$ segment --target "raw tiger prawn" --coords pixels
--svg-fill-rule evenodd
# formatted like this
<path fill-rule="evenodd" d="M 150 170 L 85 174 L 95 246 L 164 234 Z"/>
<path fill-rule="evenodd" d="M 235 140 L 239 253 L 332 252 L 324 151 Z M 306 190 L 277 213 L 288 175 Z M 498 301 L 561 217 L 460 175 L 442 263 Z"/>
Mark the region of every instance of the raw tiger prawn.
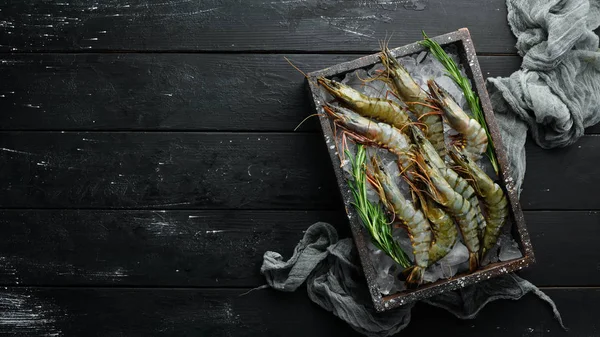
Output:
<path fill-rule="evenodd" d="M 330 118 L 335 136 L 341 136 L 341 153 L 351 159 L 358 158 L 346 146 L 346 141 L 351 140 L 358 145 L 357 152 L 364 151 L 361 158 L 365 159 L 365 146 L 384 148 L 395 156 L 384 156 L 397 164 L 405 181 L 397 182 L 387 169 L 389 162 L 379 162 L 377 157 L 371 158 L 371 165 L 363 164 L 363 178 L 377 190 L 381 204 L 375 204 L 381 213 L 385 207 L 401 222 L 409 236 L 414 259 L 395 260 L 403 267 L 407 287 L 424 283 L 425 270 L 446 256 L 460 240 L 468 250 L 469 271 L 474 272 L 495 246 L 500 231 L 508 218 L 508 201 L 502 189 L 477 166 L 476 162 L 486 150 L 488 141 L 485 120 L 471 118 L 432 78 L 421 88 L 385 45 L 379 55 L 382 64 L 369 70 L 365 67 L 358 70 L 378 74 L 370 79 L 361 80 L 358 72 L 353 73 L 363 82 L 382 81 L 397 99 L 380 96 L 370 97 L 360 89 L 320 76 L 308 77 L 315 100 Z M 390 243 L 397 239 L 390 230 L 392 225 L 384 212 L 375 217 L 363 212 L 363 222 L 369 223 L 371 216 L 379 225 L 370 233 L 375 243 L 385 231 Z M 454 129 L 459 135 L 444 139 L 444 127 Z M 378 248 L 391 256 L 385 244 Z M 405 193 L 402 184 L 408 184 L 409 195 Z M 365 191 L 360 196 L 367 201 Z M 365 209 L 355 205 L 359 212 Z M 352 179 L 348 183 L 352 190 Z M 346 164 L 345 158 L 339 158 Z"/>
<path fill-rule="evenodd" d="M 420 204 L 423 212 L 429 220 L 433 236 L 433 240 L 429 252 L 429 265 L 433 264 L 448 254 L 452 249 L 458 238 L 458 231 L 454 221 L 449 214 L 445 211 L 435 202 L 429 196 L 425 195 L 420 197 Z"/>
<path fill-rule="evenodd" d="M 456 147 L 450 150 L 450 155 L 455 163 L 460 167 L 458 172 L 472 180 L 476 192 L 482 198 L 486 211 L 486 219 L 487 225 L 482 236 L 481 258 L 483 259 L 489 250 L 495 246 L 501 229 L 506 222 L 509 214 L 507 197 L 501 187 L 497 184 L 480 168 Z"/>
<path fill-rule="evenodd" d="M 327 104 L 322 107 L 334 120 L 337 124 L 350 131 L 350 135 L 360 142 L 365 143 L 372 143 L 387 149 L 398 157 L 398 162 L 400 169 L 410 175 L 409 171 L 413 170 L 413 153 L 414 147 L 407 136 L 396 128 L 384 123 L 372 121 L 346 108 L 337 106 L 331 104 Z"/>
<path fill-rule="evenodd" d="M 469 269 L 472 273 L 479 267 L 479 255 L 480 245 L 477 228 L 476 211 L 470 202 L 453 189 L 443 177 L 439 170 L 426 159 L 419 154 L 415 157 L 419 164 L 418 166 L 423 172 L 428 179 L 423 183 L 429 193 L 435 201 L 445 207 L 458 223 L 465 245 L 469 251 Z"/>
<path fill-rule="evenodd" d="M 401 106 L 397 103 L 388 99 L 371 97 L 363 94 L 350 86 L 320 76 L 316 81 L 344 106 L 365 117 L 373 118 L 391 125 L 401 130 L 403 130 L 410 121 L 410 119 L 405 108 Z"/>
<path fill-rule="evenodd" d="M 486 226 L 486 222 L 479 205 L 480 204 L 474 189 L 467 181 L 451 168 L 447 166 L 443 159 L 438 155 L 430 142 L 426 138 L 418 127 L 411 126 L 412 135 L 414 140 L 414 144 L 419 148 L 420 152 L 432 165 L 438 169 L 444 178 L 453 189 L 470 202 L 476 213 L 476 217 L 478 225 L 478 231 L 480 235 Z"/>
<path fill-rule="evenodd" d="M 437 85 L 435 81 L 429 79 L 428 84 L 431 94 L 436 104 L 444 113 L 449 125 L 463 136 L 463 145 L 462 145 L 471 158 L 476 160 L 480 158 L 482 154 L 487 150 L 488 138 L 484 128 L 477 121 L 466 114 L 460 107 L 450 96 L 447 92 Z"/>
<path fill-rule="evenodd" d="M 438 111 L 431 103 L 427 94 L 414 80 L 407 71 L 393 56 L 388 48 L 383 46 L 380 58 L 387 71 L 389 77 L 395 92 L 408 106 L 411 111 L 427 126 L 426 136 L 432 144 L 437 152 L 441 157 L 445 157 L 446 151 L 444 139 L 442 118 Z"/>
<path fill-rule="evenodd" d="M 409 234 L 414 256 L 414 266 L 409 269 L 406 281 L 408 285 L 418 285 L 422 283 L 425 270 L 430 263 L 430 250 L 432 239 L 431 227 L 429 222 L 421 210 L 415 207 L 412 202 L 404 197 L 388 172 L 387 173 L 374 156 L 372 162 L 373 171 L 372 176 L 373 185 L 378 192 L 383 203 L 394 215 L 404 223 Z"/>

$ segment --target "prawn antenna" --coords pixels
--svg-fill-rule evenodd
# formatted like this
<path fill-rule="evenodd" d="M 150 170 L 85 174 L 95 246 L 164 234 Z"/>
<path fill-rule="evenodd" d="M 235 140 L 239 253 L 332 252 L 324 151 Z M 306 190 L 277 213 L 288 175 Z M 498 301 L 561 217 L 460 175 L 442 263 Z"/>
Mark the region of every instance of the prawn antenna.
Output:
<path fill-rule="evenodd" d="M 411 192 L 415 194 L 419 203 L 420 206 L 426 211 L 427 207 L 423 194 L 427 195 L 427 196 L 431 197 L 431 195 L 426 191 L 418 188 L 414 183 L 407 179 L 405 179 L 407 183 L 411 188 Z"/>
<path fill-rule="evenodd" d="M 376 75 L 364 81 L 372 82 L 377 80 L 381 81 L 385 83 L 389 86 L 393 85 L 389 72 L 386 67 L 386 70 L 382 69 L 375 71 Z M 385 66 L 386 63 L 382 62 Z"/>
<path fill-rule="evenodd" d="M 323 105 L 324 110 L 333 120 L 333 134 L 337 139 L 338 133 L 337 129 L 339 126 L 342 131 L 340 131 L 341 137 L 341 144 L 336 138 L 335 143 L 336 149 L 341 163 L 341 167 L 343 167 L 345 160 L 345 154 L 347 150 L 348 152 L 348 147 L 346 143 L 346 133 L 348 132 L 343 126 L 339 125 L 338 121 L 339 117 L 329 106 Z"/>
<path fill-rule="evenodd" d="M 420 122 L 416 122 L 410 121 L 412 122 L 407 122 L 406 124 L 401 127 L 400 131 L 403 132 L 404 132 L 405 128 L 409 127 L 410 126 L 414 126 L 421 127 L 425 129 L 425 133 L 426 131 L 427 133 L 428 127 L 425 123 Z"/>
<path fill-rule="evenodd" d="M 393 210 L 390 206 L 385 196 L 385 193 L 381 184 L 381 183 L 378 178 L 374 177 L 372 172 L 369 172 L 369 170 L 366 170 L 366 177 L 367 181 L 371 184 L 376 191 L 380 199 L 381 203 L 393 212 Z"/>
<path fill-rule="evenodd" d="M 364 79 L 357 73 L 356 72 L 356 76 L 362 83 L 363 81 L 363 86 L 367 85 L 365 84 L 371 82 L 378 80 L 379 80 L 380 75 L 379 75 Z"/>
<path fill-rule="evenodd" d="M 303 119 L 294 129 L 293 131 L 297 131 L 298 128 L 309 119 L 316 116 L 323 116 L 325 115 L 318 113 L 314 113 L 316 114 L 312 114 Z"/>
<path fill-rule="evenodd" d="M 373 89 L 377 89 L 375 87 L 369 84 L 370 83 L 378 80 L 383 82 L 388 85 L 392 84 L 389 78 L 390 77 L 386 75 L 384 76 L 385 71 L 383 70 L 378 70 L 379 73 L 374 76 L 367 78 L 362 78 L 357 72 L 355 75 L 362 83 L 363 88 L 364 86 L 369 87 Z M 385 99 L 388 99 L 388 94 L 391 94 L 399 100 L 401 100 L 396 94 L 392 92 L 384 86 L 379 90 L 379 94 L 381 95 L 385 89 Z"/>
<path fill-rule="evenodd" d="M 371 158 L 371 163 L 372 169 L 366 169 L 367 179 L 371 184 L 374 188 L 379 196 L 381 202 L 388 210 L 392 217 L 392 219 L 387 224 L 392 225 L 396 220 L 397 216 L 393 206 L 390 201 L 386 197 L 384 188 L 380 179 L 375 175 L 380 174 L 387 175 L 380 166 L 380 164 L 375 153 Z"/>
<path fill-rule="evenodd" d="M 388 33 L 387 30 L 384 38 L 381 42 L 380 40 L 380 48 L 387 51 L 388 49 L 389 43 L 391 40 L 394 34 L 394 32 L 392 32 L 388 38 Z"/>
<path fill-rule="evenodd" d="M 451 168 L 466 180 L 466 181 L 470 182 L 475 191 L 480 192 L 481 190 L 472 172 L 465 168 L 457 165 Z"/>
<path fill-rule="evenodd" d="M 429 104 L 428 104 L 421 102 L 405 102 L 405 104 L 410 105 L 419 105 L 427 107 L 433 109 L 431 110 L 439 111 L 439 108 L 436 106 Z"/>
<path fill-rule="evenodd" d="M 299 72 L 306 78 L 308 79 L 308 78 L 307 74 L 300 69 L 291 62 L 288 58 L 284 56 L 284 59 L 295 69 Z"/>
<path fill-rule="evenodd" d="M 284 59 L 295 69 L 303 75 L 306 79 L 310 81 L 310 79 L 305 72 L 300 69 L 295 65 L 286 57 L 284 55 Z M 314 83 L 313 81 L 313 85 L 317 85 Z"/>
<path fill-rule="evenodd" d="M 430 186 L 434 186 L 432 181 L 427 172 L 425 168 L 426 163 L 424 158 L 420 154 L 416 154 L 414 160 L 421 173 L 414 172 L 415 176 L 419 178 L 425 185 Z M 439 197 L 437 189 L 433 188 L 433 193 L 436 194 L 435 196 L 427 191 L 423 191 L 435 200 L 439 200 Z"/>
<path fill-rule="evenodd" d="M 417 187 L 414 183 L 410 182 L 409 183 L 410 187 L 411 186 L 413 193 L 417 194 L 417 198 L 419 199 L 419 202 L 423 208 L 427 208 L 424 204 L 424 203 L 423 195 L 425 195 L 433 200 L 440 200 L 435 198 L 440 196 L 437 195 L 438 194 L 437 190 L 434 189 L 434 193 L 431 192 L 426 189 L 421 189 Z"/>

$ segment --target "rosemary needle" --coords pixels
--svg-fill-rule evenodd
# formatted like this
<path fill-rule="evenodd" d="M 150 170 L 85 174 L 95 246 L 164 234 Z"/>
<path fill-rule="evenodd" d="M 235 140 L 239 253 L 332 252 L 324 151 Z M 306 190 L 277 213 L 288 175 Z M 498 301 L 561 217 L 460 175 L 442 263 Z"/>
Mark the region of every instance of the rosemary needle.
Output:
<path fill-rule="evenodd" d="M 479 98 L 471 88 L 468 78 L 462 76 L 458 67 L 452 58 L 450 58 L 437 42 L 431 39 L 423 32 L 422 32 L 424 40 L 419 43 L 429 49 L 429 50 L 434 56 L 445 68 L 448 76 L 460 87 L 464 94 L 467 102 L 475 118 L 484 129 L 488 139 L 488 145 L 486 151 L 486 153 L 497 175 L 499 172 L 499 166 L 495 154 L 493 140 L 490 133 L 481 107 Z"/>
<path fill-rule="evenodd" d="M 346 154 L 350 161 L 351 165 L 351 173 L 353 180 L 347 180 L 354 198 L 353 204 L 357 212 L 365 227 L 371 235 L 372 241 L 375 246 L 381 250 L 404 268 L 410 267 L 411 263 L 407 255 L 402 249 L 397 241 L 393 238 L 391 226 L 387 221 L 385 214 L 381 207 L 369 201 L 367 196 L 366 165 L 366 152 L 363 145 L 358 145 L 356 155 L 353 157 L 350 152 L 346 150 Z"/>

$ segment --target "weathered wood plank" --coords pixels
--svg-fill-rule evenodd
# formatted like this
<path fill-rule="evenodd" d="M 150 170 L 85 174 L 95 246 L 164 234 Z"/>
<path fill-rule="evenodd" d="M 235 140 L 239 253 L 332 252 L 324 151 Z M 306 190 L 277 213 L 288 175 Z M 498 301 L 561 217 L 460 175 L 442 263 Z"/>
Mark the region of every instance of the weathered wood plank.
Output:
<path fill-rule="evenodd" d="M 316 133 L 194 133 L 46 132 L 1 132 L 0 137 L 0 188 L 5 192 L 0 195 L 0 206 L 7 208 L 91 208 L 206 209 L 334 209 L 341 206 L 338 189 L 322 136 Z M 543 150 L 530 142 L 527 146 L 527 172 L 521 201 L 525 210 L 579 210 L 600 209 L 600 199 L 588 197 L 594 193 L 592 189 L 600 183 L 600 169 L 596 164 L 600 159 L 600 137 L 587 135 L 572 147 L 555 150 Z"/>
<path fill-rule="evenodd" d="M 588 134 L 600 134 L 600 123 L 589 127 L 585 129 L 585 133 Z"/>
<path fill-rule="evenodd" d="M 306 93 L 302 76 L 284 60 L 284 55 L 306 71 L 312 71 L 356 58 L 361 55 L 317 55 L 189 54 L 136 54 L 24 54 L 2 56 L 0 62 L 0 69 L 7 79 L 0 84 L 0 129 L 9 130 L 154 130 L 241 131 L 291 131 L 312 111 Z M 508 76 L 519 68 L 521 60 L 518 56 L 483 56 L 478 58 L 485 77 Z M 313 131 L 319 129 L 316 121 L 308 120 L 300 130 Z M 587 134 L 600 133 L 600 125 L 586 129 Z M 270 66 L 268 71 L 263 70 L 266 63 Z"/>
<path fill-rule="evenodd" d="M 553 211 L 542 212 L 538 211 L 526 211 L 525 216 L 526 222 L 535 252 L 536 263 L 530 267 L 520 272 L 520 275 L 538 286 L 596 286 L 600 284 L 600 255 L 597 248 L 597 241 L 600 236 L 600 214 L 595 211 L 571 211 L 567 212 Z"/>
<path fill-rule="evenodd" d="M 35 1 L 25 2 L 4 2 L 1 6 L 3 19 L 0 33 L 0 49 L 5 51 L 58 50 L 189 50 L 197 51 L 258 50 L 364 51 L 377 49 L 379 41 L 392 35 L 390 45 L 403 45 L 421 39 L 421 29 L 433 36 L 465 27 L 470 28 L 478 52 L 513 53 L 515 40 L 506 22 L 507 10 L 503 0 L 489 0 L 485 2 L 474 2 L 467 0 L 448 1 L 396 0 L 389 1 L 363 0 L 336 1 L 332 0 L 266 1 L 261 0 L 233 1 L 169 1 L 159 0 L 98 3 L 92 0 L 78 0 L 59 2 Z"/>
<path fill-rule="evenodd" d="M 303 77 L 284 60 L 285 55 L 305 71 L 312 71 L 356 58 L 361 55 L 323 55 L 179 54 L 136 54 L 51 54 L 3 55 L 0 59 L 0 71 L 6 77 L 0 84 L 0 129 L 11 130 L 188 130 L 214 131 L 230 130 L 243 131 L 291 131 L 312 111 Z M 508 57 L 480 57 L 480 63 L 485 76 L 507 76 L 519 68 L 520 58 L 516 56 Z M 300 130 L 313 131 L 318 129 L 316 121 L 307 121 Z"/>
<path fill-rule="evenodd" d="M 342 321 L 310 301 L 302 288 L 294 293 L 283 293 L 270 290 L 259 290 L 240 297 L 244 290 L 166 289 L 135 289 L 59 288 L 4 288 L 0 293 L 0 308 L 4 314 L 0 318 L 0 334 L 14 336 L 18 335 L 37 336 L 80 336 L 89 335 L 91 331 L 100 336 L 124 335 L 129 336 L 323 336 L 361 336 Z M 499 301 L 489 304 L 475 320 L 461 321 L 442 309 L 419 304 L 413 312 L 411 325 L 403 332 L 402 336 L 426 336 L 445 335 L 450 331 L 463 337 L 478 336 L 502 337 L 509 336 L 595 336 L 599 333 L 596 321 L 600 313 L 597 304 L 600 299 L 600 289 L 551 289 L 546 292 L 555 300 L 563 315 L 565 322 L 571 329 L 568 334 L 559 327 L 546 303 L 529 294 L 520 301 Z M 436 324 L 431 324 L 433 317 Z"/>
<path fill-rule="evenodd" d="M 0 132 L 0 187 L 5 191 L 0 197 L 1 207 L 38 208 L 145 208 L 155 209 L 176 208 L 305 209 L 331 209 L 341 206 L 338 190 L 322 138 L 319 134 L 235 133 L 160 133 Z M 565 209 L 579 210 L 600 209 L 599 201 L 579 192 L 597 184 L 600 169 L 592 163 L 598 162 L 600 138 L 586 135 L 575 145 L 569 148 L 547 151 L 528 143 L 528 168 L 522 196 L 523 207 L 530 210 Z"/>
<path fill-rule="evenodd" d="M 4 191 L 0 197 L 1 207 L 42 208 L 140 208 L 159 209 L 172 208 L 187 209 L 191 208 L 292 209 L 329 209 L 342 205 L 331 164 L 322 138 L 318 134 L 184 133 L 97 133 L 17 132 L 0 134 L 0 188 Z"/>
<path fill-rule="evenodd" d="M 583 136 L 577 143 L 565 148 L 550 150 L 543 150 L 530 140 L 527 145 L 527 170 L 521 200 L 524 209 L 565 210 L 571 209 L 575 210 L 600 210 L 600 203 L 597 198 L 591 197 L 597 193 L 595 187 L 599 185 L 600 169 L 597 163 L 600 163 L 600 138 L 596 135 Z"/>
<path fill-rule="evenodd" d="M 561 289 L 542 289 L 548 295 L 554 300 L 560 311 L 565 323 L 571 331 L 565 332 L 552 316 L 549 306 L 536 297 L 530 294 L 518 301 L 496 301 L 485 307 L 474 320 L 459 320 L 444 310 L 431 308 L 424 305 L 417 305 L 412 315 L 413 320 L 410 326 L 405 330 L 406 336 L 428 336 L 441 335 L 450 331 L 459 336 L 495 336 L 500 337 L 513 336 L 534 337 L 543 336 L 547 337 L 562 336 L 593 336 L 598 334 L 598 327 L 595 321 L 595 309 L 588 309 L 584 307 L 588 302 L 593 303 L 600 295 L 600 289 Z M 432 325 L 432 317 L 436 319 Z M 580 309 L 574 309 L 581 305 Z"/>
<path fill-rule="evenodd" d="M 249 287 L 264 284 L 264 279 L 259 273 L 263 252 L 273 250 L 289 256 L 309 225 L 319 221 L 325 221 L 335 226 L 344 237 L 350 235 L 344 211 L 119 211 L 5 210 L 0 213 L 0 284 L 71 285 L 111 285 L 152 286 Z"/>
<path fill-rule="evenodd" d="M 0 213 L 0 284 L 102 286 L 114 285 L 133 286 L 254 287 L 264 284 L 264 278 L 259 272 L 263 254 L 267 250 L 278 251 L 287 260 L 308 226 L 318 221 L 328 222 L 335 226 L 342 237 L 350 236 L 345 211 L 136 211 L 53 210 L 5 210 Z M 595 248 L 600 229 L 600 215 L 596 212 L 547 212 L 527 211 L 525 215 L 536 253 L 537 263 L 520 274 L 538 286 L 591 286 L 600 284 L 600 259 Z"/>

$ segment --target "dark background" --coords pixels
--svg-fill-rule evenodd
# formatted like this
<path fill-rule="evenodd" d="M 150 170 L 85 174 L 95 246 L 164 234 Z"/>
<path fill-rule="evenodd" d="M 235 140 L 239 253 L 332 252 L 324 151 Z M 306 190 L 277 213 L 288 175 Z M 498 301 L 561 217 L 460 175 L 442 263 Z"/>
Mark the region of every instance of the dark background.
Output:
<path fill-rule="evenodd" d="M 465 27 L 470 29 L 485 77 L 508 76 L 521 65 L 507 21 L 504 1 L 317 0 L 211 1 L 161 0 L 139 1 L 113 0 L 5 1 L 0 1 L 0 281 L 0 334 L 10 336 L 359 336 L 345 324 L 309 301 L 303 289 L 291 294 L 265 290 L 239 295 L 265 282 L 259 271 L 263 252 L 275 249 L 288 257 L 305 230 L 313 221 L 329 221 L 348 236 L 347 222 L 325 146 L 314 119 L 295 132 L 291 131 L 311 111 L 302 76 L 284 61 L 284 55 L 305 71 L 312 71 L 376 51 L 380 40 L 392 34 L 391 48 L 417 41 L 423 28 L 431 37 Z M 546 152 L 530 142 L 527 146 L 527 175 L 521 200 L 538 263 L 521 274 L 554 298 L 573 336 L 598 336 L 600 291 L 599 216 L 600 127 L 592 127 L 574 146 Z M 420 305 L 413 311 L 413 321 L 402 336 L 564 336 L 547 305 L 530 294 L 519 302 L 501 301 L 488 305 L 475 320 L 461 321 L 442 310 Z"/>

